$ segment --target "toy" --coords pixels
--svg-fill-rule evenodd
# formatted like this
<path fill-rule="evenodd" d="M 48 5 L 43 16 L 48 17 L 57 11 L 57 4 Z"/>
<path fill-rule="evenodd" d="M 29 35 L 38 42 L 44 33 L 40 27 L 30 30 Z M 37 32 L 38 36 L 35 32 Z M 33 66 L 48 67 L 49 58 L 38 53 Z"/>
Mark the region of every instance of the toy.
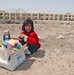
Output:
<path fill-rule="evenodd" d="M 3 34 L 3 41 L 7 40 L 6 39 L 6 36 L 8 36 L 8 40 L 10 40 L 10 32 L 7 30 L 5 30 Z"/>
<path fill-rule="evenodd" d="M 14 46 L 20 42 L 17 40 L 11 39 L 7 42 L 12 46 Z"/>

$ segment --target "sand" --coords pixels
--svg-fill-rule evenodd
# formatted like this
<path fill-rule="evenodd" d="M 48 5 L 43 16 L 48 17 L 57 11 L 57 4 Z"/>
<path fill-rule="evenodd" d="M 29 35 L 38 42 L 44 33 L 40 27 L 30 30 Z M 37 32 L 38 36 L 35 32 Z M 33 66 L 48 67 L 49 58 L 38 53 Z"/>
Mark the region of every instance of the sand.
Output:
<path fill-rule="evenodd" d="M 0 68 L 0 75 L 74 75 L 74 24 L 68 23 L 49 23 L 45 24 L 35 24 L 35 29 L 36 33 L 44 40 L 40 40 L 41 45 L 42 45 L 40 49 L 36 52 L 37 53 L 32 56 L 34 57 L 29 58 L 14 71 L 10 71 L 3 68 Z M 0 39 L 2 39 L 2 37 L 3 31 L 8 29 L 8 27 L 11 33 L 11 37 L 18 37 L 19 33 L 20 35 L 21 29 L 21 24 L 17 25 L 19 24 L 14 25 L 16 24 L 9 24 L 11 25 L 5 24 L 4 25 L 0 25 Z M 63 38 L 60 37 L 63 36 Z"/>

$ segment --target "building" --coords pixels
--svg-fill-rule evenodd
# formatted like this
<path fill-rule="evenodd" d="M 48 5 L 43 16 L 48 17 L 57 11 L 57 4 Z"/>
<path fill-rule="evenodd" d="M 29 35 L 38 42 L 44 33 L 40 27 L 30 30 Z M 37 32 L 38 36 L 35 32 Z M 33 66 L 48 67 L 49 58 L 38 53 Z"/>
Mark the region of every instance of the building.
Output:
<path fill-rule="evenodd" d="M 15 23 L 13 22 L 18 23 L 24 22 L 23 21 L 27 18 L 31 18 L 33 20 L 37 20 L 50 21 L 74 21 L 74 15 L 70 13 L 62 14 L 55 14 L 41 13 L 29 13 L 23 12 L 25 13 L 21 12 L 23 13 L 15 12 L 7 12 L 3 10 L 0 10 L 0 23 L 6 23 L 11 22 Z"/>

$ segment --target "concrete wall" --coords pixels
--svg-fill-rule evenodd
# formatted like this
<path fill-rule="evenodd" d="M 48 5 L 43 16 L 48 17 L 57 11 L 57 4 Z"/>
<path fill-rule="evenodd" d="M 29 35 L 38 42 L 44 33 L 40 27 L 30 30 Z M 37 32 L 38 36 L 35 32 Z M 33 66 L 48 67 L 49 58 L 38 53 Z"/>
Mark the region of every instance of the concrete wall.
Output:
<path fill-rule="evenodd" d="M 22 13 L 16 12 L 17 13 L 8 12 L 0 10 L 0 21 L 5 22 L 11 20 L 17 22 L 22 22 L 27 18 L 32 18 L 30 19 L 37 21 L 35 20 L 46 21 L 74 21 L 74 15 L 69 13 L 63 14 L 55 14 L 41 13 L 28 13 L 24 12 L 26 13 Z"/>

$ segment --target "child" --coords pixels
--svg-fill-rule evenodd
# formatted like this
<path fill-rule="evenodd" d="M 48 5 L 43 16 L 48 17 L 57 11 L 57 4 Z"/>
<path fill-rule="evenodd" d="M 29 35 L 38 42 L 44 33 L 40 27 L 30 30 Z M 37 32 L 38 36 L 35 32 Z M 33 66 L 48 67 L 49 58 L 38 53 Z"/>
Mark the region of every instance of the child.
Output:
<path fill-rule="evenodd" d="M 28 49 L 30 52 L 32 54 L 37 51 L 40 47 L 40 46 L 39 42 L 38 37 L 34 30 L 33 21 L 30 19 L 26 19 L 23 23 L 22 27 L 22 31 L 19 37 L 18 36 L 19 39 L 23 38 L 24 40 L 24 42 L 20 40 L 20 41 L 22 44 L 23 46 L 26 42 L 28 44 L 29 48 Z"/>

